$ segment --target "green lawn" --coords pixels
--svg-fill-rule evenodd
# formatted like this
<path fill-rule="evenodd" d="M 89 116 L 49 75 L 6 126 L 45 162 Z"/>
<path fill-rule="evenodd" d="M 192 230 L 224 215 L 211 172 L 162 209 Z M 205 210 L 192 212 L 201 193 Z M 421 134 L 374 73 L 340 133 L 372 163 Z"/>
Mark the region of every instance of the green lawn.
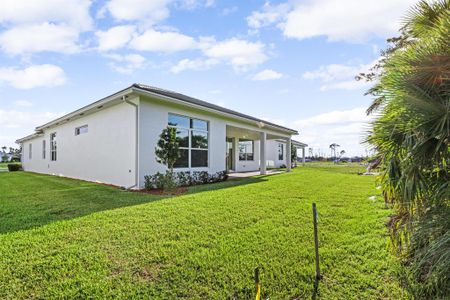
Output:
<path fill-rule="evenodd" d="M 0 173 L 0 299 L 49 298 L 123 298 L 168 299 L 190 298 L 197 299 L 249 299 L 254 297 L 253 269 L 260 265 L 263 299 L 302 299 L 316 296 L 320 299 L 400 299 L 409 297 L 400 285 L 396 275 L 400 264 L 387 250 L 387 233 L 385 222 L 391 211 L 385 208 L 380 196 L 373 200 L 367 197 L 380 193 L 375 189 L 373 177 L 355 175 L 357 168 L 339 166 L 313 167 L 296 168 L 294 173 L 229 181 L 224 183 L 191 188 L 186 195 L 165 198 L 119 190 L 114 188 L 80 181 L 21 172 Z M 321 264 L 324 277 L 314 294 L 314 251 L 311 206 L 313 200 L 318 204 Z"/>

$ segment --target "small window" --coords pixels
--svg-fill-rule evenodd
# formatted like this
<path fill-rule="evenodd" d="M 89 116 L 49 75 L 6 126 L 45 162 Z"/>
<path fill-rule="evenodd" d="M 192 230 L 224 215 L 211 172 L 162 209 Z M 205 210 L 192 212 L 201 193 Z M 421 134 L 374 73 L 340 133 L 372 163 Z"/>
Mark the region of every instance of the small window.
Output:
<path fill-rule="evenodd" d="M 79 127 L 75 128 L 75 135 L 78 135 L 83 134 L 88 132 L 88 125 L 86 125 Z"/>
<path fill-rule="evenodd" d="M 284 144 L 280 143 L 278 145 L 278 160 L 280 160 L 280 161 L 284 159 Z"/>
<path fill-rule="evenodd" d="M 43 140 L 42 143 L 42 158 L 45 159 L 46 159 L 46 140 Z"/>
<path fill-rule="evenodd" d="M 29 147 L 29 158 L 31 161 L 32 157 L 32 145 L 30 142 Z"/>
<path fill-rule="evenodd" d="M 239 142 L 238 146 L 239 148 L 239 160 L 242 161 L 253 161 L 254 159 L 254 141 L 252 140 L 246 140 L 240 139 Z"/>
<path fill-rule="evenodd" d="M 50 145 L 51 161 L 56 161 L 57 159 L 57 148 L 56 133 L 52 133 L 51 135 L 50 133 Z"/>

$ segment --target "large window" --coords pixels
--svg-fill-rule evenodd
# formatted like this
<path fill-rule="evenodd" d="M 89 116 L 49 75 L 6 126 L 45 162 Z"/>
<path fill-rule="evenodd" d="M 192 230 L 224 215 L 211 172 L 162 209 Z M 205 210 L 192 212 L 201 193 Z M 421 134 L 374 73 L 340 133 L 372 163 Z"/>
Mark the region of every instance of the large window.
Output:
<path fill-rule="evenodd" d="M 208 122 L 203 120 L 173 114 L 169 114 L 168 125 L 177 129 L 177 139 L 179 146 L 181 156 L 174 165 L 175 168 L 185 168 L 208 167 Z"/>
<path fill-rule="evenodd" d="M 52 133 L 51 135 L 50 133 L 50 147 L 51 161 L 56 161 L 57 159 L 57 148 L 56 133 Z"/>
<path fill-rule="evenodd" d="M 32 159 L 32 145 L 30 142 L 29 147 L 29 159 Z"/>
<path fill-rule="evenodd" d="M 284 144 L 280 143 L 278 145 L 278 160 L 280 160 L 280 161 L 284 159 Z"/>
<path fill-rule="evenodd" d="M 254 141 L 252 140 L 239 139 L 238 147 L 239 149 L 239 160 L 242 161 L 253 161 L 254 159 Z"/>
<path fill-rule="evenodd" d="M 43 140 L 42 143 L 42 158 L 45 159 L 46 157 L 46 140 Z"/>

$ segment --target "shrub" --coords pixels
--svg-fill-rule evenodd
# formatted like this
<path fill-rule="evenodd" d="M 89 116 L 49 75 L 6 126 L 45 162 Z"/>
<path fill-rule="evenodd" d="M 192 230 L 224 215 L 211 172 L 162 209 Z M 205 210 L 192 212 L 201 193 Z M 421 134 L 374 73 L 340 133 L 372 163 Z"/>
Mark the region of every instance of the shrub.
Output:
<path fill-rule="evenodd" d="M 197 171 L 191 172 L 187 171 L 172 173 L 168 170 L 165 174 L 158 172 L 153 175 L 148 175 L 144 176 L 144 183 L 145 189 L 149 190 L 154 189 L 161 189 L 168 190 L 173 189 L 177 187 L 188 186 L 210 183 L 215 183 L 225 181 L 228 179 L 228 175 L 226 171 L 221 171 L 214 174 L 210 174 L 206 171 Z"/>
<path fill-rule="evenodd" d="M 22 168 L 21 164 L 11 164 L 11 163 L 7 165 L 9 171 L 12 172 L 16 171 L 20 171 Z"/>
<path fill-rule="evenodd" d="M 178 186 L 187 186 L 191 185 L 191 176 L 189 171 L 184 172 L 184 171 L 180 172 L 177 172 L 176 174 Z"/>

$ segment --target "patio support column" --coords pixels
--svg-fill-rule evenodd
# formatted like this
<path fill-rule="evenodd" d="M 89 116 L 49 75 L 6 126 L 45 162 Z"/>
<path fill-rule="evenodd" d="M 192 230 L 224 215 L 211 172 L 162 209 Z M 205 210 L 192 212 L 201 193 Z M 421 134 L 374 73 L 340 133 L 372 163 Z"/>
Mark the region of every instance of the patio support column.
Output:
<path fill-rule="evenodd" d="M 302 147 L 302 165 L 305 166 L 305 147 Z"/>
<path fill-rule="evenodd" d="M 238 172 L 239 153 L 239 147 L 238 138 L 234 137 L 232 138 L 233 152 L 234 152 L 232 156 L 233 160 L 233 170 L 234 172 Z"/>
<path fill-rule="evenodd" d="M 261 132 L 260 135 L 260 173 L 261 175 L 265 175 L 267 174 L 266 167 L 267 163 L 266 162 L 266 143 L 267 135 L 265 132 Z"/>
<path fill-rule="evenodd" d="M 291 138 L 288 138 L 286 144 L 286 162 L 287 172 L 291 172 L 292 163 L 291 158 Z"/>

